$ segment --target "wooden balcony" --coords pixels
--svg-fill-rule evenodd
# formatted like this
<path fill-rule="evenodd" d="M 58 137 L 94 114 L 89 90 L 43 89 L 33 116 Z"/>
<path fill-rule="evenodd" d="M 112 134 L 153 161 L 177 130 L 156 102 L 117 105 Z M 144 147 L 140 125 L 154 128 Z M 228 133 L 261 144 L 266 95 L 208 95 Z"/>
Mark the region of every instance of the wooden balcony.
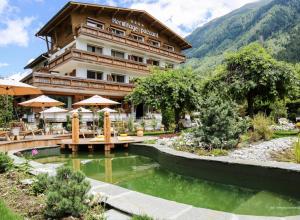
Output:
<path fill-rule="evenodd" d="M 135 40 L 128 37 L 117 36 L 107 31 L 92 27 L 83 24 L 78 28 L 77 35 L 84 35 L 105 40 L 108 40 L 115 43 L 122 44 L 129 47 L 133 47 L 140 50 L 153 53 L 170 58 L 178 60 L 180 62 L 185 62 L 186 58 L 185 56 L 181 54 L 174 51 L 172 51 L 159 47 L 154 46 L 150 44 L 144 42 L 140 42 Z"/>
<path fill-rule="evenodd" d="M 122 97 L 131 92 L 134 87 L 133 84 L 121 83 L 117 83 L 101 80 L 94 80 L 75 77 L 65 76 L 60 76 L 55 74 L 47 73 L 32 73 L 21 81 L 30 84 L 39 88 L 45 93 L 58 94 L 70 94 L 74 95 L 79 94 L 88 95 L 92 95 L 96 94 L 108 96 L 117 96 Z"/>
<path fill-rule="evenodd" d="M 146 64 L 133 61 L 129 60 L 116 58 L 111 56 L 101 55 L 91 52 L 76 49 L 72 48 L 73 49 L 67 49 L 65 52 L 49 62 L 49 69 L 52 70 L 60 65 L 61 65 L 70 60 L 101 65 L 113 67 L 123 69 L 128 69 L 128 70 L 137 72 L 143 74 L 147 74 L 149 73 L 149 69 Z"/>

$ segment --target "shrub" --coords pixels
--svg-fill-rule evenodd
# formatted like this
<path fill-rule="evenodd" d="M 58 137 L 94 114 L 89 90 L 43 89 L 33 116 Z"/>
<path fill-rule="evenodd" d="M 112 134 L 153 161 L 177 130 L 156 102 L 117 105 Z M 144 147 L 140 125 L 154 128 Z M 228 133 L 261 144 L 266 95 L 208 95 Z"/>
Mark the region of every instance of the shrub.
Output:
<path fill-rule="evenodd" d="M 272 125 L 272 121 L 270 118 L 266 117 L 266 115 L 262 113 L 258 113 L 258 114 L 254 116 L 255 117 L 251 120 L 252 128 L 253 126 L 253 131 L 251 135 L 251 140 L 253 141 L 264 140 L 270 140 L 273 134 L 273 130 L 269 127 Z"/>
<path fill-rule="evenodd" d="M 176 123 L 175 122 L 175 115 L 173 110 L 169 108 L 165 108 L 167 109 L 163 109 L 161 110 L 162 118 L 162 123 L 164 126 L 166 131 L 167 131 L 171 130 L 172 124 Z"/>
<path fill-rule="evenodd" d="M 12 160 L 7 154 L 0 152 L 0 173 L 2 173 L 6 172 L 11 169 L 13 165 L 13 161 Z"/>
<path fill-rule="evenodd" d="M 146 215 L 135 215 L 130 219 L 133 220 L 153 220 L 153 218 Z"/>
<path fill-rule="evenodd" d="M 71 131 L 72 130 L 72 126 L 71 119 L 70 115 L 67 115 L 66 118 L 66 129 L 67 131 Z"/>
<path fill-rule="evenodd" d="M 32 187 L 32 190 L 35 195 L 41 194 L 44 193 L 49 186 L 50 182 L 49 183 L 49 178 L 48 174 L 40 174 L 36 176 L 36 180 L 33 183 L 31 187 Z"/>
<path fill-rule="evenodd" d="M 80 172 L 73 172 L 70 168 L 66 167 L 61 167 L 57 169 L 57 173 L 55 177 L 51 177 L 50 180 L 51 182 L 47 191 L 45 215 L 51 218 L 61 218 L 66 216 L 70 216 L 78 217 L 86 212 L 88 208 L 86 202 L 88 199 L 87 193 L 90 188 L 90 183 L 86 180 L 84 175 Z"/>
<path fill-rule="evenodd" d="M 130 132 L 134 132 L 134 119 L 131 115 L 128 120 L 128 131 Z"/>
<path fill-rule="evenodd" d="M 229 101 L 214 94 L 205 99 L 203 101 L 200 106 L 200 116 L 201 125 L 194 130 L 194 134 L 197 140 L 196 141 L 202 146 L 209 149 L 214 148 L 232 148 L 238 144 L 240 135 L 246 131 L 248 127 L 248 120 L 240 118 L 237 113 L 237 105 L 230 100 Z"/>
<path fill-rule="evenodd" d="M 294 149 L 295 159 L 297 163 L 300 163 L 300 135 L 298 138 L 298 141 L 293 144 Z"/>
<path fill-rule="evenodd" d="M 275 122 L 277 122 L 279 118 L 287 118 L 288 114 L 287 113 L 287 109 L 285 105 L 284 101 L 278 101 L 280 100 L 276 101 L 270 105 L 271 112 L 270 115 Z"/>
<path fill-rule="evenodd" d="M 98 127 L 103 129 L 104 123 L 104 113 L 106 112 L 102 112 L 102 111 L 98 113 L 98 118 L 99 116 L 98 121 Z"/>

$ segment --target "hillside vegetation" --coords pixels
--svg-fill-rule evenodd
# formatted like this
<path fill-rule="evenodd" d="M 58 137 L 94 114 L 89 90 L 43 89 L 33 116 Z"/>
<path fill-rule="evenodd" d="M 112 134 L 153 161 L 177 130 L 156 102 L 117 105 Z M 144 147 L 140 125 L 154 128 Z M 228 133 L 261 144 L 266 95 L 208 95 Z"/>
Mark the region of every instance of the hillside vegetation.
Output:
<path fill-rule="evenodd" d="M 300 61 L 300 0 L 261 0 L 261 1 L 249 4 L 242 7 L 222 17 L 218 18 L 195 30 L 186 38 L 194 47 L 186 51 L 186 55 L 190 58 L 186 65 L 191 66 L 205 77 L 212 72 L 210 71 L 223 61 L 226 52 L 230 51 L 234 51 L 252 42 L 258 41 L 262 43 L 265 48 L 277 59 L 295 63 Z"/>

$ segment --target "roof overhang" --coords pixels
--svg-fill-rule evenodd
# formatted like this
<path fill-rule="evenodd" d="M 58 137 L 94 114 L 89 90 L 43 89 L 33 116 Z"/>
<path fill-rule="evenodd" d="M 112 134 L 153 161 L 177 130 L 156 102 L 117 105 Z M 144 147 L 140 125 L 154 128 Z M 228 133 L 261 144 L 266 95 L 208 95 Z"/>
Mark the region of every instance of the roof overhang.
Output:
<path fill-rule="evenodd" d="M 132 9 L 126 8 L 107 6 L 96 4 L 88 3 L 84 3 L 72 1 L 70 1 L 49 20 L 36 34 L 36 36 L 49 36 L 50 31 L 55 27 L 55 25 L 68 16 L 71 12 L 80 8 L 84 9 L 87 8 L 92 8 L 101 10 L 108 10 L 115 11 L 115 13 L 119 13 L 121 12 L 130 14 L 128 15 L 136 14 L 143 15 L 148 18 L 147 19 L 151 20 L 152 25 L 157 27 L 162 30 L 163 30 L 164 34 L 168 35 L 178 42 L 181 49 L 187 49 L 192 47 L 186 40 L 179 35 L 174 32 L 168 27 L 147 12 L 143 10 Z"/>

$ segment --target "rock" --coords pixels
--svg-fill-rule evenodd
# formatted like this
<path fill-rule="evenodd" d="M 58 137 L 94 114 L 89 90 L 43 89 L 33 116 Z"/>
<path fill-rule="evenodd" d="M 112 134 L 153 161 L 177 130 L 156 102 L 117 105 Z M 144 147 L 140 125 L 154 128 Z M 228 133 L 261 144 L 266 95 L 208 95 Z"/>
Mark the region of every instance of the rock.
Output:
<path fill-rule="evenodd" d="M 20 181 L 22 185 L 29 185 L 33 184 L 34 180 L 32 179 L 25 179 Z"/>

